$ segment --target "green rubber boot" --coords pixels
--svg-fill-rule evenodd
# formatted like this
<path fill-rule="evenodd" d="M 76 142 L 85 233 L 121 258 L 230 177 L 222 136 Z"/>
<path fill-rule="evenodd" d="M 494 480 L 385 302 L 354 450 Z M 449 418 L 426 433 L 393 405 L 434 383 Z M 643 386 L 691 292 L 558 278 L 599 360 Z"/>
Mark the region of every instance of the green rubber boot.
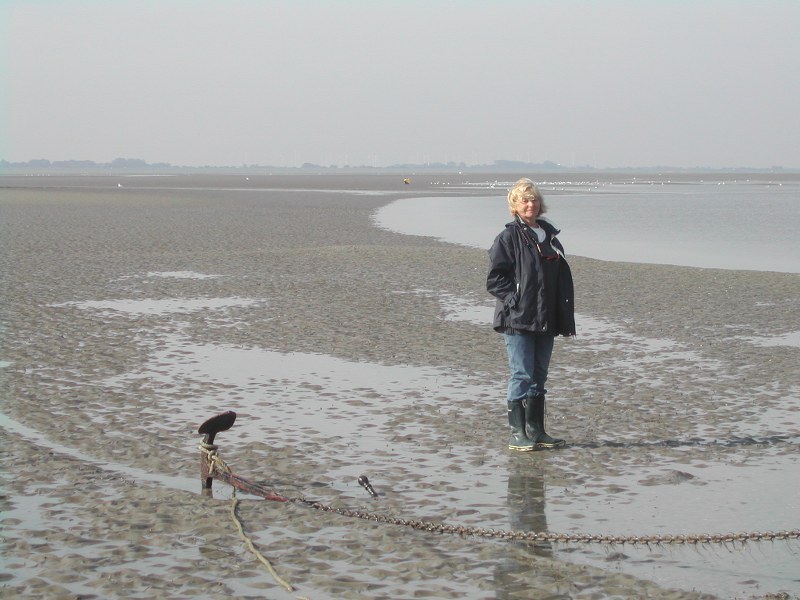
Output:
<path fill-rule="evenodd" d="M 507 402 L 509 427 L 511 427 L 511 434 L 508 446 L 509 450 L 522 451 L 534 451 L 534 443 L 526 436 L 525 429 L 525 409 L 521 401 Z"/>
<path fill-rule="evenodd" d="M 526 432 L 527 436 L 536 448 L 555 448 L 564 446 L 566 444 L 565 440 L 552 437 L 546 433 L 544 421 L 545 411 L 545 394 L 539 394 L 523 400 L 525 412 Z"/>

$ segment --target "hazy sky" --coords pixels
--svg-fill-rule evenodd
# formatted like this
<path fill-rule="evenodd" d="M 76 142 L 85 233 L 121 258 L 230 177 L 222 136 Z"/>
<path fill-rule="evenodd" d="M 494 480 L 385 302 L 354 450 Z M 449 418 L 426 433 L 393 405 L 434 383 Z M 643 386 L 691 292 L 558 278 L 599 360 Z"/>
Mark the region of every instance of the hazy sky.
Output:
<path fill-rule="evenodd" d="M 0 158 L 11 161 L 80 159 L 107 162 L 120 156 L 183 165 L 385 165 L 406 162 L 490 163 L 497 159 L 599 166 L 800 166 L 800 0 L 476 1 L 166 0 L 0 0 Z"/>

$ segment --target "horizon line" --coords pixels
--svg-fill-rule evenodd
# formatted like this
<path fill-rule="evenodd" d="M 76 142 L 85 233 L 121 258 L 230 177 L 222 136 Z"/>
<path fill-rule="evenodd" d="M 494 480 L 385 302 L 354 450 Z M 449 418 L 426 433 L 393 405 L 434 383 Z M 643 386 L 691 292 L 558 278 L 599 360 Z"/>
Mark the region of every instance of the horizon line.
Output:
<path fill-rule="evenodd" d="M 526 161 L 503 159 L 495 159 L 492 163 L 472 164 L 457 162 L 396 163 L 384 166 L 366 165 L 325 165 L 309 162 L 294 166 L 284 166 L 255 164 L 227 165 L 213 165 L 207 164 L 199 166 L 180 165 L 164 162 L 149 163 L 143 159 L 119 157 L 109 162 L 101 162 L 85 159 L 52 160 L 41 158 L 24 161 L 10 161 L 0 158 L 0 172 L 7 169 L 59 169 L 76 170 L 80 169 L 117 170 L 153 169 L 160 170 L 224 170 L 247 171 L 268 169 L 280 171 L 339 170 L 371 170 L 369 171 L 408 169 L 428 170 L 435 169 L 485 170 L 490 169 L 497 170 L 536 169 L 552 171 L 616 171 L 633 170 L 638 171 L 649 170 L 667 171 L 776 172 L 790 172 L 800 170 L 800 168 L 775 165 L 768 167 L 740 166 L 705 166 L 697 165 L 689 167 L 670 165 L 635 165 L 597 167 L 589 164 L 568 166 L 548 160 L 536 163 Z"/>

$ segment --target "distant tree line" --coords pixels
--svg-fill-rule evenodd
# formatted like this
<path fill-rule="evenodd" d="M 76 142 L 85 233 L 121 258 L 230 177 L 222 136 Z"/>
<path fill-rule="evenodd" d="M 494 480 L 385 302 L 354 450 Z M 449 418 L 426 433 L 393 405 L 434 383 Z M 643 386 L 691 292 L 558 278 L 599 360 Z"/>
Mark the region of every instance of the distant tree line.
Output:
<path fill-rule="evenodd" d="M 21 168 L 54 169 L 141 169 L 145 168 L 150 169 L 169 169 L 174 167 L 167 163 L 156 163 L 150 164 L 141 159 L 127 158 L 117 158 L 109 163 L 99 163 L 89 160 L 71 160 L 51 161 L 47 159 L 35 159 L 23 162 L 9 162 L 4 160 L 0 160 L 0 168 Z"/>
<path fill-rule="evenodd" d="M 46 159 L 35 159 L 23 162 L 11 162 L 0 159 L 0 169 L 27 170 L 77 171 L 104 170 L 162 171 L 177 170 L 183 171 L 190 170 L 299 170 L 405 170 L 412 169 L 416 171 L 467 170 L 517 171 L 521 170 L 558 171 L 567 168 L 550 161 L 534 164 L 520 161 L 500 160 L 484 165 L 468 165 L 463 162 L 433 162 L 421 164 L 405 163 L 392 165 L 385 167 L 323 165 L 307 162 L 298 167 L 278 167 L 266 165 L 218 166 L 209 165 L 202 167 L 175 166 L 168 163 L 149 163 L 144 160 L 135 158 L 117 158 L 108 163 L 100 163 L 89 160 L 67 160 L 53 161 Z M 576 167 L 583 170 L 592 170 L 589 166 Z"/>
<path fill-rule="evenodd" d="M 468 165 L 463 162 L 435 162 L 420 164 L 407 163 L 390 165 L 385 167 L 338 165 L 326 166 L 308 162 L 299 167 L 278 167 L 266 165 L 215 166 L 209 165 L 198 167 L 176 166 L 165 162 L 149 163 L 144 160 L 135 158 L 117 158 L 107 163 L 100 163 L 89 160 L 61 160 L 35 159 L 22 162 L 11 162 L 0 159 L 0 173 L 12 171 L 37 172 L 116 172 L 120 171 L 143 172 L 209 172 L 232 171 L 263 172 L 330 171 L 380 171 L 389 170 L 423 172 L 428 171 L 515 172 L 590 172 L 594 171 L 645 172 L 794 172 L 799 169 L 785 169 L 779 166 L 767 168 L 735 167 L 728 168 L 694 167 L 689 168 L 666 166 L 606 168 L 599 169 L 589 165 L 578 165 L 566 166 L 550 161 L 537 163 L 509 160 L 497 160 L 490 164 Z"/>

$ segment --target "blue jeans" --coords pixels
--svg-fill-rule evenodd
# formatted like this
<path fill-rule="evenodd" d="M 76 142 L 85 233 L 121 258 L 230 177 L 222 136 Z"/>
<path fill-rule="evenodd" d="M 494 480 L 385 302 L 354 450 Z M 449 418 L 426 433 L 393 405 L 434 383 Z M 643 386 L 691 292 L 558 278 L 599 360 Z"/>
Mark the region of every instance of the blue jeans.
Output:
<path fill-rule="evenodd" d="M 508 386 L 507 402 L 512 402 L 540 394 L 545 392 L 545 385 L 554 343 L 554 336 L 511 333 L 504 333 L 503 335 L 508 356 L 510 375 Z"/>

